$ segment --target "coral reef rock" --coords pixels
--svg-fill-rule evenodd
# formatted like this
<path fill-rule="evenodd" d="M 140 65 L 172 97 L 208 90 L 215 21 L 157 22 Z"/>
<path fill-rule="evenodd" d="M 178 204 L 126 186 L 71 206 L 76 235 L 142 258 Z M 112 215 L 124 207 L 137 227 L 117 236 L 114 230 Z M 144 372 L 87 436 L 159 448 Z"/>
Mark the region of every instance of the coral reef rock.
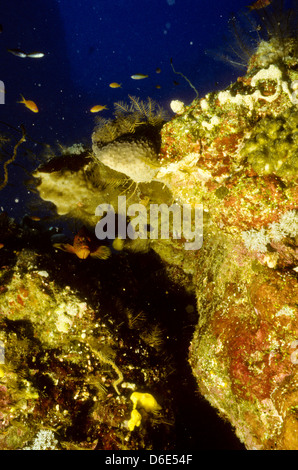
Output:
<path fill-rule="evenodd" d="M 30 449 L 37 450 L 61 449 L 68 450 L 100 449 L 104 450 L 157 448 L 157 441 L 165 448 L 170 448 L 173 437 L 173 420 L 169 393 L 165 388 L 162 399 L 157 383 L 166 385 L 171 366 L 167 354 L 163 359 L 161 354 L 164 333 L 157 323 L 150 327 L 147 320 L 129 310 L 125 316 L 118 301 L 117 310 L 122 312 L 117 321 L 104 294 L 108 289 L 101 286 L 107 277 L 112 282 L 112 275 L 107 275 L 108 268 L 98 277 L 99 264 L 85 261 L 84 269 L 73 258 L 62 252 L 55 256 L 43 238 L 43 247 L 34 246 L 36 242 L 10 223 L 10 239 L 18 250 L 13 253 L 7 240 L 1 251 L 0 300 L 0 450 Z M 131 432 L 128 425 L 133 407 L 130 396 L 138 387 L 154 394 L 163 403 L 159 413 L 150 413 L 142 406 L 137 407 L 142 423 L 137 432 Z M 25 248 L 29 239 L 31 248 Z M 159 360 L 153 358 L 156 353 Z"/>
<path fill-rule="evenodd" d="M 298 152 L 297 57 L 289 54 L 283 62 L 279 54 L 271 55 L 275 44 L 272 39 L 267 52 L 264 41 L 250 61 L 247 73 L 224 90 L 210 93 L 186 106 L 162 127 L 159 109 L 151 115 L 151 107 L 133 99 L 132 105 L 119 110 L 117 119 L 111 123 L 103 123 L 93 132 L 93 156 L 77 170 L 62 169 L 46 174 L 41 171 L 36 175 L 42 179 L 39 189 L 42 198 L 54 202 L 58 213 L 72 215 L 94 227 L 93 215 L 97 204 L 104 201 L 114 205 L 116 196 L 126 188 L 124 177 L 135 180 L 135 186 L 130 194 L 131 201 L 149 204 L 173 201 L 180 205 L 188 204 L 194 208 L 203 203 L 204 241 L 201 250 L 185 252 L 183 241 L 176 238 L 150 240 L 150 246 L 173 271 L 181 274 L 181 270 L 192 278 L 196 295 L 199 318 L 189 349 L 189 361 L 200 392 L 233 427 L 240 441 L 249 449 L 298 449 L 298 362 L 296 355 L 298 340 L 298 197 L 297 184 Z M 73 315 L 59 310 L 61 299 L 52 308 L 55 333 L 41 332 L 39 340 L 50 344 L 72 327 L 79 312 Z M 158 184 L 172 192 L 165 195 Z M 39 325 L 40 317 L 36 315 L 32 321 Z M 24 293 L 20 292 L 20 301 L 24 302 Z M 153 129 L 155 138 L 147 136 Z M 36 393 L 34 389 L 28 389 L 29 395 Z M 3 391 L 5 400 L 12 399 Z M 117 177 L 117 169 L 125 174 Z M 108 186 L 100 184 L 106 179 Z"/>
<path fill-rule="evenodd" d="M 225 90 L 209 94 L 193 103 L 163 127 L 160 155 L 165 168 L 183 169 L 183 176 L 176 171 L 164 171 L 164 179 L 178 201 L 191 204 L 202 203 L 204 208 L 204 244 L 197 254 L 193 279 L 196 291 L 199 320 L 190 346 L 189 359 L 200 392 L 235 429 L 236 434 L 248 449 L 298 449 L 298 394 L 297 390 L 298 364 L 296 356 L 298 340 L 298 190 L 298 139 L 297 103 L 291 91 L 297 76 L 297 56 L 288 68 L 274 64 L 262 68 L 260 54 L 264 55 L 264 43 L 261 49 L 252 59 L 247 74 Z"/>

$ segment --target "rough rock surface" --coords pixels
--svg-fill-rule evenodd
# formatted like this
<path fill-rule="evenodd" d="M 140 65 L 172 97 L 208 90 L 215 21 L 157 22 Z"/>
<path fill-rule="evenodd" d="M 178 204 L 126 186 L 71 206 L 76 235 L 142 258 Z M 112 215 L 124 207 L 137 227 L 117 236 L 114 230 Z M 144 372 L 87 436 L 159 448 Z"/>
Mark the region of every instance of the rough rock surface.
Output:
<path fill-rule="evenodd" d="M 42 450 L 49 449 L 76 450 L 81 449 L 119 450 L 156 449 L 175 449 L 187 424 L 189 387 L 191 371 L 185 369 L 187 344 L 195 317 L 195 302 L 189 278 L 176 268 L 175 277 L 179 284 L 168 284 L 167 277 L 174 277 L 155 255 L 116 253 L 107 260 L 89 259 L 82 260 L 73 255 L 53 248 L 51 242 L 51 231 L 44 231 L 39 221 L 20 227 L 2 213 L 0 220 L 0 238 L 4 246 L 0 250 L 0 444 L 1 450 L 30 449 Z M 133 403 L 131 397 L 133 392 L 150 394 L 155 407 Z M 140 419 L 139 426 L 129 428 L 128 424 L 135 405 Z"/>
<path fill-rule="evenodd" d="M 162 129 L 161 155 L 165 169 L 163 177 L 177 199 L 183 203 L 204 203 L 204 243 L 197 256 L 194 275 L 199 321 L 190 346 L 189 359 L 200 392 L 235 428 L 236 434 L 248 449 L 298 449 L 298 419 L 297 368 L 296 349 L 298 342 L 298 215 L 297 166 L 298 162 L 297 121 L 297 99 L 292 86 L 297 78 L 297 58 L 292 60 L 290 68 L 280 68 L 273 64 L 260 68 L 261 60 L 257 53 L 252 60 L 247 74 L 226 90 L 208 95 L 194 102 Z"/>
<path fill-rule="evenodd" d="M 178 281 L 180 271 L 191 275 L 196 295 L 199 318 L 189 350 L 189 360 L 200 392 L 222 416 L 234 426 L 236 434 L 247 449 L 298 449 L 298 395 L 297 391 L 298 297 L 297 277 L 298 267 L 298 212 L 297 169 L 298 150 L 297 95 L 297 57 L 291 51 L 282 60 L 273 40 L 269 45 L 262 42 L 259 50 L 251 59 L 247 73 L 225 90 L 210 93 L 202 99 L 196 100 L 162 128 L 157 179 L 171 190 L 173 201 L 182 204 L 204 204 L 204 243 L 200 251 L 185 252 L 183 240 L 151 240 L 150 245 L 167 265 L 171 267 L 174 280 Z M 87 188 L 93 176 L 84 168 L 80 177 L 83 198 L 88 208 L 85 214 L 75 212 L 78 219 L 84 221 L 86 216 L 92 226 L 95 201 L 88 205 L 92 189 Z M 54 197 L 43 197 L 65 206 L 60 213 L 71 213 L 71 201 L 65 202 L 60 190 Z M 153 200 L 154 194 L 146 184 L 146 208 Z M 143 203 L 144 194 L 138 186 L 132 195 Z M 66 179 L 61 171 L 58 176 L 63 188 Z M 51 178 L 51 187 L 55 193 L 55 178 Z M 160 191 L 154 202 L 162 202 Z"/>

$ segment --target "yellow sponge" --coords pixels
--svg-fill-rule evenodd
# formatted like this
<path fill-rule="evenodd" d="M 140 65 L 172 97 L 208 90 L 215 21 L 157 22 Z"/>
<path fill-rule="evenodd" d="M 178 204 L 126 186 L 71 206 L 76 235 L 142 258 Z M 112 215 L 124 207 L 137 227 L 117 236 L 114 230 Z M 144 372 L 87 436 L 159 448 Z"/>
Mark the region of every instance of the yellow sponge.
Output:
<path fill-rule="evenodd" d="M 145 411 L 150 412 L 155 412 L 160 411 L 161 407 L 157 402 L 155 398 L 150 394 L 149 393 L 145 393 L 133 392 L 130 398 L 132 401 L 134 405 L 134 409 L 138 406 L 145 409 Z"/>
<path fill-rule="evenodd" d="M 136 410 L 137 406 L 144 409 L 147 412 L 152 412 L 154 413 L 160 411 L 161 407 L 152 395 L 148 393 L 133 392 L 130 398 L 133 403 L 133 409 L 131 413 L 131 417 L 127 424 L 129 431 L 133 431 L 136 426 L 140 426 L 142 417 L 140 413 Z"/>
<path fill-rule="evenodd" d="M 136 426 L 140 426 L 141 420 L 141 416 L 139 412 L 135 409 L 133 409 L 131 413 L 131 418 L 128 422 L 127 424 L 130 431 L 133 431 L 135 427 Z"/>

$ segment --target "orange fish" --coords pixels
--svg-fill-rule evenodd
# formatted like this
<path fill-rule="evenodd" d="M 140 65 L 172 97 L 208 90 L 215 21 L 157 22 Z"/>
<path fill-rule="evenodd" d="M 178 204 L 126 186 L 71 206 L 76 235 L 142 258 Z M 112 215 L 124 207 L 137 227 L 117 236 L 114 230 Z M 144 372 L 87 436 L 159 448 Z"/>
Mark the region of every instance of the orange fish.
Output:
<path fill-rule="evenodd" d="M 18 103 L 24 103 L 25 107 L 26 107 L 30 110 L 35 113 L 38 113 L 39 111 L 37 106 L 33 101 L 29 100 L 26 100 L 21 94 L 22 101 L 18 101 Z"/>
<path fill-rule="evenodd" d="M 97 105 L 93 106 L 90 110 L 90 112 L 95 113 L 96 113 L 105 109 L 109 109 L 105 106 L 107 105 Z"/>
<path fill-rule="evenodd" d="M 252 4 L 247 7 L 251 10 L 257 9 L 261 9 L 264 8 L 272 3 L 273 0 L 257 0 L 257 1 Z"/>
<path fill-rule="evenodd" d="M 113 82 L 109 84 L 109 87 L 114 88 L 121 88 L 121 84 L 120 84 L 116 82 Z"/>
<path fill-rule="evenodd" d="M 85 259 L 89 256 L 100 259 L 106 259 L 110 256 L 111 252 L 109 248 L 105 246 L 98 246 L 98 242 L 97 238 L 93 237 L 88 233 L 87 229 L 83 226 L 78 233 L 74 238 L 73 245 L 62 243 L 57 243 L 53 245 L 56 248 L 60 249 L 69 253 L 75 254 L 79 259 Z"/>
<path fill-rule="evenodd" d="M 0 243 L 0 249 L 4 247 L 4 244 L 2 243 Z"/>

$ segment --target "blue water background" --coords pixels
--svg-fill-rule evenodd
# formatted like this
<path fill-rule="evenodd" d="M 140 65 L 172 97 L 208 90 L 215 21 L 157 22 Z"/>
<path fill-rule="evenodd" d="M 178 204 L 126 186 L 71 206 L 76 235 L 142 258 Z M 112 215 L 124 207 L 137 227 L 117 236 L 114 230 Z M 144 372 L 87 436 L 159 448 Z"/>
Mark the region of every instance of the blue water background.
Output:
<path fill-rule="evenodd" d="M 228 20 L 232 14 L 244 8 L 249 4 L 249 0 L 81 0 L 2 0 L 0 19 L 3 29 L 0 35 L 0 78 L 5 84 L 5 104 L 0 106 L 0 120 L 18 128 L 23 123 L 30 138 L 40 142 L 68 145 L 78 142 L 90 144 L 92 130 L 94 126 L 94 115 L 88 110 L 97 103 L 109 107 L 100 115 L 111 118 L 114 101 L 127 100 L 129 94 L 145 99 L 149 96 L 170 111 L 170 101 L 177 98 L 188 104 L 196 97 L 194 91 L 182 77 L 174 74 L 170 64 L 172 57 L 175 69 L 185 75 L 202 96 L 212 90 L 226 87 L 244 72 L 214 58 L 228 41 Z M 9 166 L 9 185 L 0 193 L 0 209 L 18 218 L 26 211 L 27 190 L 21 185 L 23 167 L 30 168 L 35 164 L 25 162 L 24 149 L 20 149 L 15 164 Z M 46 53 L 42 59 L 20 58 L 6 52 L 8 48 L 18 48 L 26 52 L 39 51 Z M 20 103 L 20 94 L 37 104 L 40 113 L 33 113 Z M 131 75 L 137 73 L 149 74 L 148 78 L 136 81 L 131 79 Z M 32 151 L 40 152 L 39 145 L 27 141 Z M 108 86 L 112 82 L 122 83 L 122 88 L 113 89 Z M 6 127 L 2 125 L 0 131 L 7 131 Z M 161 73 L 156 73 L 157 68 L 161 68 Z M 215 52 L 206 55 L 207 50 Z"/>

